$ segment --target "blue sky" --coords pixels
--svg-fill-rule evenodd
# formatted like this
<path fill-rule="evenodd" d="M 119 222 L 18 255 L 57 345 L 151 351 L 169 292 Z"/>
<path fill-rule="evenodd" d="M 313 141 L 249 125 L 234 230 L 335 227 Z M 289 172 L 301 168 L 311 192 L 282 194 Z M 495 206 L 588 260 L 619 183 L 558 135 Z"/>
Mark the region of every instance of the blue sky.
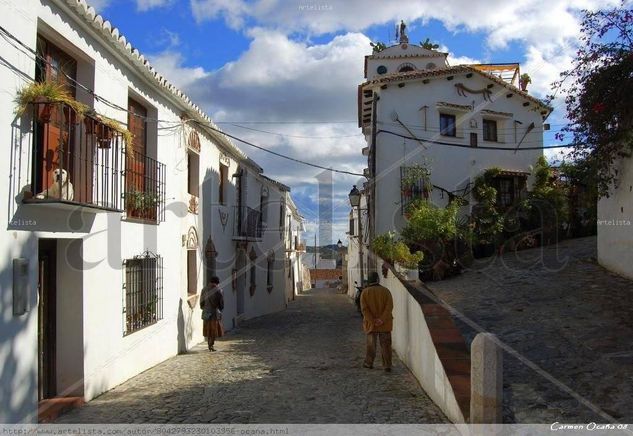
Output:
<path fill-rule="evenodd" d="M 481 62 L 520 62 L 522 71 L 532 75 L 531 94 L 543 98 L 548 91 L 550 83 L 571 63 L 578 34 L 580 9 L 613 5 L 618 0 L 579 0 L 575 2 L 560 0 L 489 0 L 485 2 L 418 0 L 385 2 L 381 0 L 94 0 L 91 4 L 126 35 L 127 39 L 151 60 L 156 69 L 184 91 L 217 122 L 229 121 L 271 133 L 258 132 L 227 124 L 220 124 L 226 131 L 281 153 L 324 165 L 359 172 L 366 166 L 359 151 L 365 144 L 356 123 L 356 87 L 362 80 L 363 56 L 370 53 L 369 41 L 386 41 L 401 18 L 407 22 L 410 42 L 419 42 L 428 37 L 450 53 L 450 64 Z M 311 240 L 318 217 L 317 176 L 322 170 L 297 165 L 243 145 L 242 149 L 257 161 L 269 176 L 291 186 L 293 198 L 309 222 L 307 237 Z M 333 175 L 334 242 L 345 237 L 349 208 L 346 197 L 351 185 L 359 181 L 356 176 Z M 552 130 L 544 136 L 545 145 L 555 143 L 553 134 L 564 123 L 562 102 L 558 100 L 551 118 Z"/>

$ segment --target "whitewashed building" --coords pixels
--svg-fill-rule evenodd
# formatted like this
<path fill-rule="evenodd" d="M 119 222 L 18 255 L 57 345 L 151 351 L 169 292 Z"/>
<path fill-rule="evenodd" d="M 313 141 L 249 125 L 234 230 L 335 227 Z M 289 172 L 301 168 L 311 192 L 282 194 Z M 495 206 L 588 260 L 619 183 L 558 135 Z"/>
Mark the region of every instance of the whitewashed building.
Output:
<path fill-rule="evenodd" d="M 609 196 L 601 198 L 598 202 L 598 219 L 597 224 L 598 258 L 599 263 L 611 271 L 633 280 L 633 160 L 629 157 L 622 157 L 616 163 L 618 167 L 618 179 Z"/>
<path fill-rule="evenodd" d="M 408 43 L 406 34 L 399 43 L 365 58 L 365 82 L 358 87 L 358 123 L 366 137 L 367 145 L 362 152 L 369 159 L 365 174 L 369 181 L 361 189 L 366 203 L 361 212 L 365 218 L 366 241 L 392 230 L 400 231 L 405 223 L 404 213 L 406 205 L 415 198 L 425 198 L 440 206 L 445 206 L 452 195 L 466 195 L 470 202 L 461 212 L 469 213 L 475 201 L 468 193 L 475 178 L 489 168 L 497 167 L 503 170 L 496 181 L 499 203 L 509 205 L 530 186 L 532 167 L 542 153 L 544 121 L 551 111 L 545 104 L 519 89 L 519 64 L 483 64 L 450 66 L 447 61 L 447 54 Z M 352 293 L 354 280 L 359 280 L 358 239 L 350 238 L 349 263 L 349 286 Z M 410 180 L 411 168 L 419 165 L 431 171 L 429 179 Z M 350 219 L 358 221 L 358 214 L 355 209 Z"/>
<path fill-rule="evenodd" d="M 0 199 L 8 208 L 2 218 L 0 300 L 0 422 L 38 422 L 38 407 L 52 397 L 73 397 L 88 400 L 202 340 L 199 301 L 200 290 L 212 275 L 219 275 L 225 298 L 224 328 L 230 329 L 244 319 L 286 308 L 284 233 L 288 188 L 262 175 L 262 169 L 225 137 L 199 108 L 155 71 L 146 60 L 113 26 L 81 0 L 2 0 L 0 88 L 5 100 L 0 111 L 0 131 L 5 139 L 2 155 Z M 91 109 L 84 116 L 62 103 L 30 105 L 22 116 L 16 116 L 12 102 L 18 90 L 35 81 L 59 81 L 75 99 Z M 128 142 L 104 116 L 119 121 L 134 135 Z"/>
<path fill-rule="evenodd" d="M 366 136 L 368 147 L 363 151 L 368 157 L 367 175 L 370 182 L 366 191 L 369 203 L 370 231 L 373 236 L 404 226 L 403 209 L 412 198 L 424 196 L 425 189 L 422 179 L 411 189 L 405 189 L 402 182 L 409 168 L 417 164 L 429 169 L 432 188 L 429 199 L 439 205 L 447 204 L 449 195 L 467 192 L 469 184 L 486 169 L 496 166 L 504 170 L 498 179 L 499 201 L 511 203 L 530 183 L 530 169 L 542 154 L 542 150 L 520 150 L 543 146 L 543 120 L 552 110 L 519 88 L 519 64 L 449 66 L 445 54 L 408 43 L 405 36 L 401 43 L 365 58 L 365 82 L 359 86 L 358 97 L 359 125 Z"/>
<path fill-rule="evenodd" d="M 304 266 L 301 260 L 303 255 L 306 251 L 306 246 L 303 240 L 303 234 L 305 231 L 305 221 L 288 192 L 285 199 L 286 211 L 286 227 L 287 229 L 284 240 L 286 255 L 286 264 L 285 268 L 286 274 L 286 297 L 288 301 L 294 300 L 296 295 L 309 288 L 309 283 L 304 285 Z"/>

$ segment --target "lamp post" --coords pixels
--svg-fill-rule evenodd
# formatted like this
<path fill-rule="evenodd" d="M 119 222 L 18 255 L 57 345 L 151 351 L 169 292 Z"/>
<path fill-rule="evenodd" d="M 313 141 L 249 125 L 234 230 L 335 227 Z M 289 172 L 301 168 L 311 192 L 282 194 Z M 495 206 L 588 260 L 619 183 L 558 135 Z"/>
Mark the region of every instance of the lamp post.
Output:
<path fill-rule="evenodd" d="M 338 268 L 342 268 L 343 259 L 342 258 L 342 248 L 343 244 L 341 240 L 339 239 L 337 243 L 337 256 L 336 267 Z"/>
<path fill-rule="evenodd" d="M 364 262 L 363 257 L 363 247 L 362 226 L 361 211 L 360 207 L 361 195 L 360 191 L 357 189 L 356 185 L 354 185 L 348 196 L 350 201 L 352 208 L 356 207 L 358 214 L 358 233 L 359 251 L 360 273 L 360 286 L 363 287 L 364 285 L 364 270 L 363 266 Z"/>

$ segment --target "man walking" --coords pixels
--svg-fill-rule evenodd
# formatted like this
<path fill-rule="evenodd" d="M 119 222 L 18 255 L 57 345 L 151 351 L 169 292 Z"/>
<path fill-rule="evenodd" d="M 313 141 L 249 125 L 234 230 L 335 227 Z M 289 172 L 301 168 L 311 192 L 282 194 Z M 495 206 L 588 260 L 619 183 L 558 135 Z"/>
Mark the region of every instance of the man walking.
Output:
<path fill-rule="evenodd" d="M 377 341 L 381 342 L 380 343 L 383 367 L 385 371 L 390 372 L 392 363 L 391 334 L 393 323 L 393 318 L 392 314 L 393 306 L 393 302 L 391 294 L 389 290 L 379 284 L 379 276 L 377 272 L 372 272 L 369 276 L 369 286 L 362 291 L 361 298 L 361 309 L 363 317 L 363 328 L 367 336 L 366 358 L 363 367 L 368 368 L 373 368 L 373 364 L 376 354 L 376 349 Z"/>
<path fill-rule="evenodd" d="M 203 329 L 203 334 L 207 340 L 209 351 L 215 351 L 214 342 L 217 337 L 223 336 L 223 330 L 221 322 L 222 316 L 222 311 L 224 308 L 223 290 L 219 287 L 219 278 L 214 276 L 209 279 L 209 285 L 205 286 L 201 292 L 200 307 L 202 309 Z"/>

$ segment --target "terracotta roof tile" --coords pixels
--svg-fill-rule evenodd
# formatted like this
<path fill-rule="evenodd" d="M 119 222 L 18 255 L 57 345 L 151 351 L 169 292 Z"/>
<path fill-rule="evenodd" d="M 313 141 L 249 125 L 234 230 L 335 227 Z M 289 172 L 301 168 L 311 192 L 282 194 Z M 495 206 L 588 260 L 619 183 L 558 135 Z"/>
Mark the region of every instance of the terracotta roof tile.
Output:
<path fill-rule="evenodd" d="M 342 275 L 342 269 L 310 269 L 310 276 L 312 281 L 321 280 L 338 280 Z"/>

